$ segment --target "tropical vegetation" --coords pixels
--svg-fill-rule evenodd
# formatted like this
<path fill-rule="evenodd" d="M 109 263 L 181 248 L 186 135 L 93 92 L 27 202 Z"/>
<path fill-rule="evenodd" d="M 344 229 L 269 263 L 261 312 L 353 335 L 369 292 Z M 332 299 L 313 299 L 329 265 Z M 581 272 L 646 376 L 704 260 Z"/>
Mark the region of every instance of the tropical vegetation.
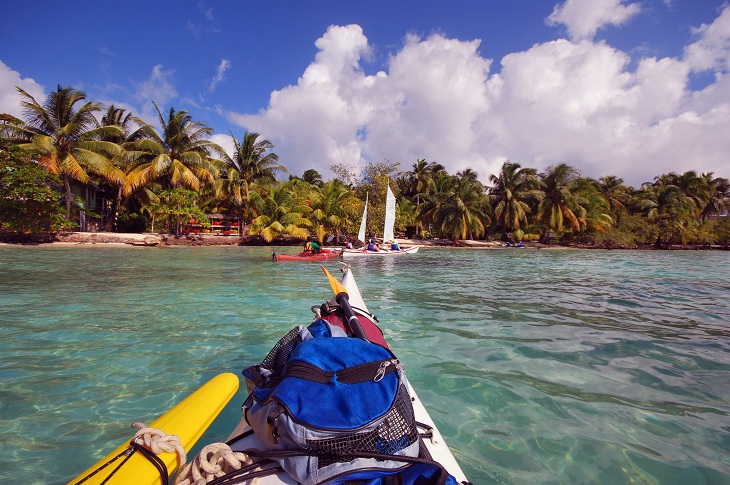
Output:
<path fill-rule="evenodd" d="M 727 245 L 730 239 L 730 181 L 713 173 L 686 172 L 661 174 L 637 188 L 626 185 L 621 178 L 608 174 L 597 179 L 586 178 L 568 164 L 558 162 L 541 171 L 506 160 L 496 174 L 480 174 L 468 168 L 451 175 L 442 164 L 418 158 L 402 171 L 400 162 L 369 163 L 363 170 L 342 163 L 330 167 L 335 176 L 326 181 L 314 167 L 284 180 L 277 178 L 288 173 L 271 142 L 255 132 L 243 132 L 241 139 L 230 133 L 231 154 L 210 140 L 214 130 L 185 111 L 154 106 L 157 116 L 154 127 L 124 109 L 88 101 L 85 92 L 60 86 L 41 101 L 18 88 L 24 112 L 22 119 L 0 113 L 0 233 L 47 233 L 67 229 L 104 231 L 219 232 L 221 220 L 228 221 L 228 233 L 269 243 L 281 237 L 296 241 L 312 236 L 323 242 L 329 235 L 337 240 L 357 232 L 365 202 L 369 202 L 368 235 L 380 236 L 387 187 L 398 197 L 396 232 L 412 238 L 440 237 L 457 244 L 466 239 L 576 243 L 612 247 L 646 244 L 664 247 L 674 244 Z"/>

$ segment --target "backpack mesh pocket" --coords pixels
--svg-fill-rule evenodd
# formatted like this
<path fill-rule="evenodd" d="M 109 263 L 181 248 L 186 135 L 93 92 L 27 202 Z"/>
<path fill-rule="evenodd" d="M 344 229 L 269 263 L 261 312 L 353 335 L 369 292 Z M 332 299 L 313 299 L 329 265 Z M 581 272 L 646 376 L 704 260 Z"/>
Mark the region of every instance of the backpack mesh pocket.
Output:
<path fill-rule="evenodd" d="M 298 327 L 295 327 L 280 339 L 274 346 L 260 364 L 248 367 L 242 372 L 246 379 L 247 386 L 249 393 L 253 392 L 255 387 L 266 388 L 271 387 L 278 382 L 268 379 L 273 376 L 276 377 L 280 376 L 284 368 L 287 364 L 290 356 L 295 346 L 302 342 L 302 338 Z"/>
<path fill-rule="evenodd" d="M 381 422 L 373 431 L 323 439 L 307 439 L 306 443 L 308 448 L 316 453 L 318 457 L 318 469 L 337 463 L 345 463 L 353 460 L 357 454 L 363 452 L 387 454 L 394 454 L 406 448 L 417 441 L 419 437 L 415 422 L 412 404 L 405 386 L 400 385 L 393 405 Z"/>
<path fill-rule="evenodd" d="M 260 366 L 265 368 L 275 374 L 280 374 L 288 362 L 293 349 L 296 345 L 302 341 L 300 329 L 297 327 L 290 331 L 279 340 L 262 362 Z"/>

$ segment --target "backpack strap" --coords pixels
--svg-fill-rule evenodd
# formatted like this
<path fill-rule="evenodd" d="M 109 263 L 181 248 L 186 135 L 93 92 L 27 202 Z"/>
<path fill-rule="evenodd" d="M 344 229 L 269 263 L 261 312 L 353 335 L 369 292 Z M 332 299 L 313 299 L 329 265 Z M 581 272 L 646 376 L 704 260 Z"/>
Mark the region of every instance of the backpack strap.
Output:
<path fill-rule="evenodd" d="M 458 485 L 455 480 L 441 464 L 436 461 L 418 457 L 356 451 L 348 454 L 348 458 L 369 458 L 377 460 L 387 460 L 403 462 L 408 465 L 425 465 L 436 469 L 429 482 L 419 482 L 419 484 L 426 485 Z M 301 456 L 313 456 L 341 458 L 336 455 L 328 453 L 322 453 L 315 450 L 292 450 L 266 451 L 254 449 L 247 449 L 243 451 L 250 456 L 275 460 L 281 458 Z M 322 483 L 347 483 L 336 481 L 346 477 L 346 475 L 339 477 L 333 477 L 328 481 Z M 396 475 L 405 472 L 402 468 Z"/>

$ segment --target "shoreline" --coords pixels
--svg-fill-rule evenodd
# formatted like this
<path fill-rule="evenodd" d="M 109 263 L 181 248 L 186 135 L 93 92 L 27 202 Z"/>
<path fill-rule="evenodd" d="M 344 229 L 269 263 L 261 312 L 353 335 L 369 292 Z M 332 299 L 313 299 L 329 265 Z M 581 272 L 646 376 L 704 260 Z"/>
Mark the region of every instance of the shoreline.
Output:
<path fill-rule="evenodd" d="M 178 237 L 166 234 L 138 233 L 80 232 L 63 232 L 54 234 L 48 234 L 25 241 L 0 241 L 0 245 L 21 246 L 89 246 L 126 247 L 203 246 L 262 246 L 274 248 L 281 247 L 297 247 L 302 245 L 300 240 L 286 239 L 275 240 L 272 244 L 263 244 L 259 238 L 241 238 L 237 235 L 189 234 Z M 436 248 L 456 250 L 463 249 L 519 249 L 507 246 L 502 241 L 459 240 L 459 246 L 454 246 L 450 239 L 431 239 L 423 240 L 396 238 L 396 242 L 403 246 L 418 246 L 424 248 Z M 638 250 L 728 250 L 721 246 L 673 245 L 666 248 L 658 248 L 651 244 L 642 244 L 629 247 L 608 247 L 578 244 L 563 245 L 559 244 L 544 244 L 533 242 L 524 242 L 524 249 L 569 249 Z"/>

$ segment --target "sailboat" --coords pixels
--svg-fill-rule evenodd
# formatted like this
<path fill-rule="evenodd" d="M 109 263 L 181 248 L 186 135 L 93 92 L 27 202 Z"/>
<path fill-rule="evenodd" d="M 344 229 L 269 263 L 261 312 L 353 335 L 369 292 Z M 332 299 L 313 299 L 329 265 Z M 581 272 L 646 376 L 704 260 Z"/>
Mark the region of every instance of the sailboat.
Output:
<path fill-rule="evenodd" d="M 415 254 L 418 250 L 420 246 L 414 246 L 397 250 L 392 250 L 383 248 L 377 251 L 367 251 L 366 227 L 369 198 L 366 195 L 366 202 L 357 238 L 365 244 L 365 249 L 345 249 L 342 253 L 342 258 L 357 257 L 384 256 L 392 256 L 408 254 Z M 386 199 L 386 209 L 383 236 L 383 244 L 394 241 L 394 230 L 396 207 L 396 199 L 388 184 Z"/>

